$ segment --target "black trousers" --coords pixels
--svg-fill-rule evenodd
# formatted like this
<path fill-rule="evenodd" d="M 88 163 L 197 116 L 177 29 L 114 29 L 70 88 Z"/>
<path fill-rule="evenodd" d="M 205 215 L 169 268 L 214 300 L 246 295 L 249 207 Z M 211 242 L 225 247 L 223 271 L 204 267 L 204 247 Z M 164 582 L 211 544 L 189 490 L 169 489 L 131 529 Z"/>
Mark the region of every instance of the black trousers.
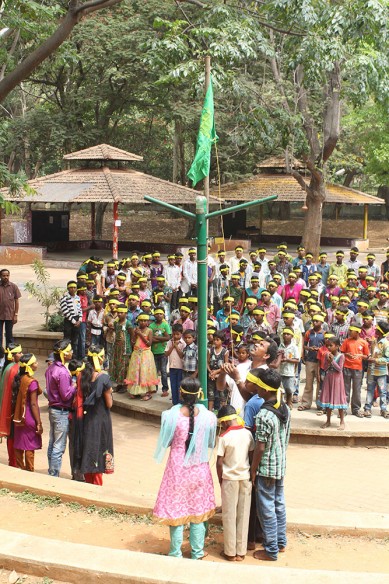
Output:
<path fill-rule="evenodd" d="M 14 342 L 13 335 L 13 320 L 0 320 L 0 336 L 1 346 L 3 346 L 3 331 L 5 325 L 5 347 L 9 346 L 9 344 Z"/>
<path fill-rule="evenodd" d="M 70 340 L 72 347 L 73 352 L 75 355 L 77 354 L 79 337 L 80 333 L 80 327 L 77 327 L 70 322 L 70 321 L 65 319 L 64 322 L 64 338 L 66 338 Z"/>

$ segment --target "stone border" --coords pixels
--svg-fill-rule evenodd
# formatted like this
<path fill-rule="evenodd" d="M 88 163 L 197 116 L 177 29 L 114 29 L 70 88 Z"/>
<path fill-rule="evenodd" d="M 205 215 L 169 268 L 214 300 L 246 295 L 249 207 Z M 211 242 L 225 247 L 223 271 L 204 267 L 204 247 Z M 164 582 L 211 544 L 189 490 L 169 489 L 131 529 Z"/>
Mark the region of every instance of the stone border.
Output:
<path fill-rule="evenodd" d="M 287 582 L 293 584 L 310 584 L 314 582 L 321 584 L 338 584 L 340 577 L 344 584 L 382 584 L 387 577 L 384 573 L 308 570 L 293 568 L 276 568 L 265 565 L 232 565 L 227 562 L 199 562 L 165 556 L 72 543 L 0 530 L 0 538 L 2 542 L 0 553 L 0 565 L 4 568 L 37 576 L 52 578 L 76 584 L 95 584 L 99 582 L 135 584 L 191 584 L 198 582 L 209 584 L 232 581 L 249 582 L 260 581 L 264 583 L 281 584 Z"/>

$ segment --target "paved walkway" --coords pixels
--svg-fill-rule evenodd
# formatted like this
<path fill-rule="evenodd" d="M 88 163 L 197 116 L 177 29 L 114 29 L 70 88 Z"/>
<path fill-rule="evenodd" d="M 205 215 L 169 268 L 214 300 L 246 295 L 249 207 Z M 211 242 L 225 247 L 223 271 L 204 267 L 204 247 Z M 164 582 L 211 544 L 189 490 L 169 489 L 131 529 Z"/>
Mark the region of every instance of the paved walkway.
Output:
<path fill-rule="evenodd" d="M 290 444 L 288 452 L 288 458 L 286 484 L 286 494 L 288 507 L 299 509 L 313 509 L 355 512 L 385 512 L 380 502 L 389 500 L 389 483 L 388 448 L 351 448 L 331 446 L 317 446 Z M 133 497 L 150 507 L 154 504 L 165 465 L 156 463 L 153 458 L 159 430 L 159 425 L 131 419 L 112 413 L 114 433 L 115 461 L 115 474 L 104 478 L 106 488 L 113 491 L 124 501 L 130 502 Z M 47 470 L 46 454 L 49 428 L 47 405 L 40 407 L 44 429 L 43 440 L 43 449 L 36 452 L 36 472 L 46 474 Z M 70 478 L 69 452 L 65 452 L 61 476 Z M 211 462 L 217 496 L 220 502 L 220 492 L 216 477 L 215 468 L 216 456 L 214 452 Z M 0 447 L 0 463 L 7 464 L 6 446 L 4 442 Z"/>
<path fill-rule="evenodd" d="M 288 505 L 297 508 L 325 509 L 372 512 L 381 510 L 379 501 L 388 500 L 389 492 L 389 471 L 387 461 L 387 449 L 348 448 L 342 447 L 298 445 L 291 444 L 289 448 L 286 488 Z M 124 493 L 135 492 L 153 505 L 164 467 L 154 463 L 152 456 L 158 433 L 158 424 L 146 423 L 113 414 L 115 445 L 116 471 L 114 475 L 106 478 L 106 483 Z M 11 280 L 21 287 L 23 295 L 20 313 L 20 320 L 14 332 L 35 330 L 42 324 L 41 309 L 35 299 L 28 299 L 23 287 L 25 281 L 34 277 L 30 266 L 11 267 Z M 347 416 L 347 424 L 359 431 L 388 431 L 389 422 L 375 415 L 371 420 L 360 420 L 352 416 Z M 41 401 L 44 429 L 44 449 L 36 453 L 36 471 L 46 473 L 46 452 L 48 436 L 47 407 L 42 396 Z M 314 410 L 307 412 L 298 412 L 294 409 L 292 423 L 307 427 L 318 427 L 324 417 L 317 417 Z M 74 276 L 74 270 L 49 268 L 53 285 L 62 285 Z M 143 405 L 161 408 L 171 404 L 158 397 Z M 6 449 L 4 443 L 0 448 L 0 462 L 6 463 Z M 69 474 L 69 458 L 65 455 L 63 469 L 64 476 Z M 43 381 L 45 364 L 41 363 L 38 377 Z M 379 493 L 379 498 L 374 497 L 374 493 Z M 336 432 L 335 428 L 327 431 Z M 129 399 L 124 395 L 123 400 Z"/>

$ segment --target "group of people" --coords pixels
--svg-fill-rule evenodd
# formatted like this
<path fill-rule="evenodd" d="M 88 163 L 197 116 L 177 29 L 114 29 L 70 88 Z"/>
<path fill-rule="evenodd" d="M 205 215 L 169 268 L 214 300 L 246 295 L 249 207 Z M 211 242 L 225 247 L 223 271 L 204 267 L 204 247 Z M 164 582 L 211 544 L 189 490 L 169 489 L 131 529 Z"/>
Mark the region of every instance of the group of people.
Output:
<path fill-rule="evenodd" d="M 386 330 L 389 311 L 389 257 L 378 267 L 373 253 L 367 253 L 365 264 L 360 261 L 358 248 L 351 248 L 347 261 L 343 250 L 336 251 L 336 262 L 329 264 L 326 252 L 320 253 L 318 264 L 301 244 L 292 259 L 286 244 L 280 243 L 273 258 L 267 258 L 263 246 L 249 253 L 246 260 L 242 246 L 235 247 L 234 256 L 227 261 L 225 250 L 218 250 L 216 259 L 208 255 L 208 398 L 211 411 L 231 402 L 227 390 L 217 390 L 216 383 L 222 365 L 226 363 L 250 363 L 248 345 L 259 337 L 272 336 L 279 346 L 278 365 L 288 405 L 299 402 L 299 410 L 310 409 L 314 400 L 314 385 L 316 381 L 315 399 L 319 415 L 332 409 L 328 396 L 320 394 L 332 379 L 338 389 L 334 405 L 340 412 L 342 429 L 347 406 L 351 403 L 351 413 L 359 417 L 372 417 L 372 405 L 380 399 L 380 414 L 387 418 L 387 367 L 389 352 Z M 105 348 L 107 369 L 117 391 L 148 401 L 162 384 L 162 397 L 169 397 L 168 368 L 170 377 L 171 401 L 178 404 L 180 382 L 184 376 L 197 376 L 197 272 L 196 249 L 190 248 L 186 259 L 181 252 L 167 255 L 167 263 L 162 263 L 159 251 L 141 256 L 135 253 L 119 262 L 115 259 L 105 265 L 103 259 L 92 256 L 82 264 L 74 281 L 68 282 L 67 291 L 60 304 L 64 319 L 65 335 L 71 339 L 74 353 L 82 360 L 90 343 Z M 366 373 L 367 397 L 362 411 L 361 381 Z M 305 364 L 306 384 L 299 397 L 301 364 Z"/>
<path fill-rule="evenodd" d="M 43 391 L 35 376 L 39 364 L 33 353 L 23 353 L 22 346 L 11 342 L 6 350 L 6 360 L 0 376 L 0 437 L 7 439 L 8 465 L 32 472 L 34 468 L 35 451 L 41 449 L 43 429 L 38 401 L 38 397 L 44 392 L 48 401 L 49 421 L 49 437 L 47 454 L 49 475 L 59 477 L 64 453 L 69 439 L 69 453 L 72 478 L 94 484 L 102 485 L 102 475 L 112 473 L 114 469 L 112 428 L 110 409 L 112 405 L 112 387 L 108 374 L 103 370 L 104 350 L 91 344 L 85 361 L 74 359 L 70 340 L 64 339 L 55 344 L 53 353 L 49 357 L 45 374 L 46 386 Z"/>
<path fill-rule="evenodd" d="M 173 407 L 163 413 L 156 457 L 160 462 L 170 446 L 170 454 L 154 510 L 154 519 L 170 526 L 171 545 L 169 554 L 180 558 L 184 524 L 190 523 L 190 541 L 193 559 L 202 559 L 208 519 L 216 512 L 214 488 L 209 465 L 209 450 L 215 447 L 217 423 L 221 430 L 217 448 L 217 474 L 221 488 L 224 535 L 223 557 L 229 561 L 242 561 L 250 548 L 258 560 L 275 560 L 286 548 L 286 518 L 283 485 L 292 406 L 297 402 L 299 411 L 310 409 L 315 397 L 317 414 L 327 414 L 323 429 L 330 426 L 333 412 L 337 410 L 342 431 L 349 403 L 353 416 L 370 418 L 373 404 L 379 398 L 381 415 L 388 419 L 389 307 L 389 250 L 380 270 L 373 254 L 367 254 L 365 265 L 360 262 L 357 248 L 351 248 L 349 260 L 340 249 L 332 265 L 323 251 L 316 264 L 312 254 L 299 245 L 295 259 L 290 256 L 286 244 L 280 242 L 276 256 L 269 260 L 263 247 L 249 253 L 249 259 L 244 258 L 242 247 L 236 246 L 234 256 L 227 261 L 225 251 L 219 250 L 216 260 L 208 255 L 208 311 L 207 330 L 208 358 L 207 409 L 199 403 L 204 396 L 198 380 L 197 338 L 197 270 L 196 249 L 190 248 L 186 260 L 182 253 L 168 255 L 166 264 L 162 263 L 158 252 L 107 262 L 93 256 L 84 261 L 59 304 L 64 318 L 64 340 L 57 343 L 47 366 L 45 391 L 49 404 L 48 474 L 59 477 L 68 437 L 72 478 L 102 485 L 102 474 L 114 472 L 111 412 L 113 390 L 148 401 L 162 384 L 162 397 L 172 400 Z M 35 450 L 41 448 L 43 431 L 38 404 L 41 389 L 33 376 L 38 365 L 34 354 L 24 355 L 20 346 L 9 341 L 0 386 L 0 436 L 6 436 L 10 464 L 33 471 Z M 363 410 L 361 402 L 362 379 L 367 374 L 367 395 Z M 305 364 L 306 385 L 299 399 L 300 371 Z M 260 541 L 264 549 L 255 549 Z"/>
<path fill-rule="evenodd" d="M 281 389 L 281 375 L 272 365 L 277 358 L 278 348 L 276 342 L 269 337 L 254 340 L 250 348 L 250 366 L 244 368 L 227 362 L 222 366 L 217 381 L 218 388 L 231 387 L 240 397 L 242 408 L 240 412 L 231 404 L 222 405 L 216 415 L 198 402 L 203 396 L 199 381 L 194 377 L 184 377 L 180 387 L 180 403 L 163 413 L 160 434 L 155 455 L 156 460 L 161 462 L 166 451 L 170 446 L 170 453 L 153 512 L 154 520 L 170 527 L 170 556 L 182 557 L 183 527 L 190 523 L 189 539 L 192 559 L 201 559 L 206 556 L 204 545 L 208 521 L 216 512 L 215 495 L 209 462 L 209 450 L 215 447 L 217 424 L 220 429 L 217 450 L 216 470 L 221 490 L 223 530 L 223 549 L 220 554 L 226 561 L 243 561 L 248 550 L 254 550 L 254 558 L 264 561 L 276 561 L 279 553 L 284 553 L 287 547 L 284 481 L 286 466 L 286 453 L 290 432 L 290 410 L 283 399 Z"/>

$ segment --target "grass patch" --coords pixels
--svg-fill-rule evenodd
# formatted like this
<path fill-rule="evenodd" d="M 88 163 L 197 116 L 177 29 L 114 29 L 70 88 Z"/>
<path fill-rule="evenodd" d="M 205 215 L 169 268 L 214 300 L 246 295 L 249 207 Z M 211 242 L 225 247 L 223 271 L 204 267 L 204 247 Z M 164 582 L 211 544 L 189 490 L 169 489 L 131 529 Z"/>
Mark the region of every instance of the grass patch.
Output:
<path fill-rule="evenodd" d="M 12 493 L 11 496 L 20 501 L 26 503 L 35 504 L 38 508 L 53 507 L 61 505 L 61 500 L 59 496 L 53 496 L 37 495 L 27 490 L 20 493 Z"/>
<path fill-rule="evenodd" d="M 42 509 L 46 507 L 61 507 L 66 508 L 75 513 L 80 513 L 99 516 L 103 519 L 112 519 L 118 522 L 124 522 L 134 524 L 142 524 L 151 525 L 153 522 L 150 515 L 130 514 L 120 512 L 111 507 L 99 507 L 92 505 L 86 507 L 76 502 L 72 502 L 62 503 L 60 496 L 53 496 L 39 495 L 26 490 L 20 493 L 10 491 L 9 489 L 4 488 L 0 490 L 0 496 L 9 496 L 23 503 L 35 505 L 38 509 Z"/>

